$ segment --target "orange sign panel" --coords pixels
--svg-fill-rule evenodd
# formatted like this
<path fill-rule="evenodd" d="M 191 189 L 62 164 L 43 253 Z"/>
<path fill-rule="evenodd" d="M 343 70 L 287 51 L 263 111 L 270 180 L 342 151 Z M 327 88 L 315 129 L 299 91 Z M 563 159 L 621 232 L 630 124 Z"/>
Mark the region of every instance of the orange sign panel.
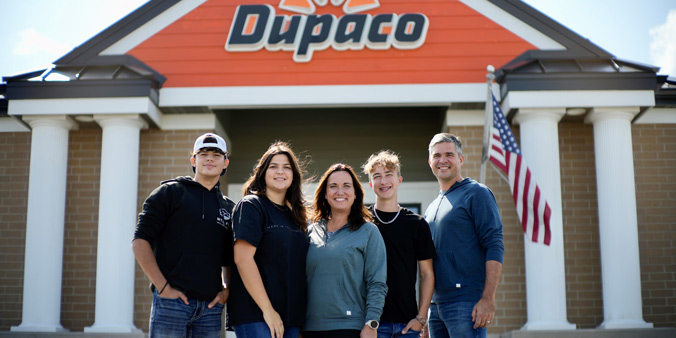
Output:
<path fill-rule="evenodd" d="M 302 85 L 428 84 L 484 82 L 486 65 L 501 66 L 534 46 L 457 0 L 239 0 L 209 0 L 128 52 L 167 77 L 164 87 L 274 86 Z"/>

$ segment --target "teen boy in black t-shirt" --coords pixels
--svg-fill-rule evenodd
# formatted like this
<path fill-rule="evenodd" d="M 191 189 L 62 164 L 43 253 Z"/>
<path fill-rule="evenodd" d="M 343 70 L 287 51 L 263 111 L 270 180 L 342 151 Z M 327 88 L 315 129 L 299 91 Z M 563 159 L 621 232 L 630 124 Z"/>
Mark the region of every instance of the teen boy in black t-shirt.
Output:
<path fill-rule="evenodd" d="M 398 156 L 389 151 L 383 151 L 372 155 L 363 166 L 364 171 L 369 177 L 369 186 L 375 191 L 376 203 L 369 208 L 384 240 L 387 252 L 387 279 L 388 291 L 378 330 L 379 336 L 389 337 L 398 332 L 401 337 L 418 337 L 422 332 L 426 335 L 427 314 L 431 302 L 434 285 L 433 258 L 437 256 L 428 225 L 423 217 L 399 206 L 397 202 L 397 190 L 403 179 L 400 174 L 400 165 Z M 416 302 L 415 288 L 418 268 L 420 269 L 420 303 Z"/>

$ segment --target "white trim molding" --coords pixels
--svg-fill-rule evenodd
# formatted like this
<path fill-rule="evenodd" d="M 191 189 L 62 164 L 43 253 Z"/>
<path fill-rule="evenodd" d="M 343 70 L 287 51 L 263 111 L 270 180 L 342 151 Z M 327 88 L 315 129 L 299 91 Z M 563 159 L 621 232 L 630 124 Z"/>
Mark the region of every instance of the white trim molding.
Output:
<path fill-rule="evenodd" d="M 0 133 L 5 132 L 29 132 L 32 130 L 16 116 L 9 116 L 7 117 L 0 117 Z"/>
<path fill-rule="evenodd" d="M 562 90 L 558 91 L 510 91 L 502 102 L 503 111 L 508 112 L 512 109 L 525 108 L 545 108 L 578 107 L 615 107 L 638 106 L 645 106 L 649 107 L 655 105 L 655 93 L 651 90 Z"/>
<path fill-rule="evenodd" d="M 160 90 L 160 107 L 189 106 L 207 106 L 212 109 L 304 107 L 346 107 L 369 106 L 432 106 L 447 105 L 451 102 L 485 102 L 486 83 L 462 83 L 460 84 L 416 84 L 394 85 L 335 85 L 313 86 L 261 86 L 239 87 L 200 87 L 190 88 L 186 87 L 164 88 Z"/>
<path fill-rule="evenodd" d="M 157 113 L 154 103 L 148 97 L 126 97 L 122 98 L 86 98 L 52 99 L 42 99 L 10 100 L 9 105 L 8 114 L 21 116 L 36 115 L 60 115 L 64 114 L 69 115 L 118 114 L 148 114 L 153 115 Z"/>
<path fill-rule="evenodd" d="M 646 111 L 634 121 L 634 124 L 676 124 L 676 108 L 650 108 Z"/>
<path fill-rule="evenodd" d="M 216 129 L 216 118 L 214 114 L 208 113 L 204 114 L 163 114 L 161 117 L 161 121 L 159 128 L 163 130 L 187 130 L 210 129 L 208 130 Z"/>

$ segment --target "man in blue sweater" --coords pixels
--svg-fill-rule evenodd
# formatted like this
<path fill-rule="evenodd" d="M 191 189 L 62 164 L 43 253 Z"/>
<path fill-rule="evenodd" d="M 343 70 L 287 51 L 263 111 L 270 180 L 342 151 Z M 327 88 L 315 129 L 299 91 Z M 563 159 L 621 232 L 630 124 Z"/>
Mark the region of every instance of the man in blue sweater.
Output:
<path fill-rule="evenodd" d="M 462 144 L 459 138 L 451 134 L 441 133 L 434 136 L 429 145 L 429 164 L 440 185 L 439 196 L 430 204 L 424 215 L 429 225 L 438 256 L 434 260 L 435 286 L 430 310 L 429 327 L 431 338 L 486 337 L 488 327 L 494 319 L 495 309 L 495 296 L 502 269 L 504 251 L 502 225 L 495 197 L 487 187 L 469 178 L 463 178 L 461 172 L 465 159 L 462 153 Z"/>

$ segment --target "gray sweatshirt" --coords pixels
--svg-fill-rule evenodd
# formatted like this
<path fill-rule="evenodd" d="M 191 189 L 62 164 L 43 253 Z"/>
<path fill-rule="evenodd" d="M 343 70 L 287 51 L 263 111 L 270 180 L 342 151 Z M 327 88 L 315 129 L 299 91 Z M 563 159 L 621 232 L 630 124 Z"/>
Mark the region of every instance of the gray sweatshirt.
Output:
<path fill-rule="evenodd" d="M 378 228 L 373 223 L 367 222 L 354 232 L 346 224 L 327 238 L 326 219 L 309 226 L 310 245 L 306 262 L 306 272 L 308 283 L 308 302 L 306 320 L 304 331 L 324 331 L 344 329 L 361 330 L 368 320 L 380 320 L 387 290 L 386 249 Z"/>

